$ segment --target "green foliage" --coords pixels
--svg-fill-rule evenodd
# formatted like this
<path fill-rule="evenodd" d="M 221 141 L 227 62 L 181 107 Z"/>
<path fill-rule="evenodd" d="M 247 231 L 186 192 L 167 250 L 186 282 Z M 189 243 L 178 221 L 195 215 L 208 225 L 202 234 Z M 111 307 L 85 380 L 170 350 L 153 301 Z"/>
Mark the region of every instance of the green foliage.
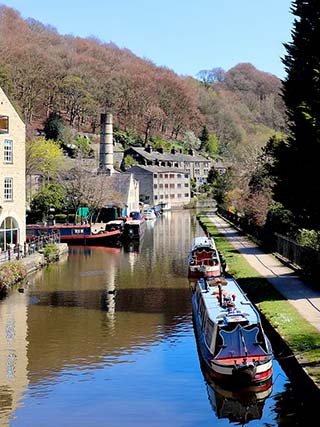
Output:
<path fill-rule="evenodd" d="M 127 155 L 124 159 L 123 162 L 123 166 L 124 170 L 128 170 L 129 169 L 133 166 L 138 164 L 137 160 L 134 159 L 131 155 Z"/>
<path fill-rule="evenodd" d="M 55 244 L 47 244 L 43 249 L 43 253 L 44 257 L 47 262 L 51 262 L 57 260 L 59 255 L 59 249 L 57 245 Z"/>
<path fill-rule="evenodd" d="M 113 137 L 114 141 L 118 144 L 122 145 L 124 149 L 128 148 L 130 146 L 135 145 L 136 137 L 133 131 L 130 130 L 124 131 L 115 128 L 114 130 Z"/>
<path fill-rule="evenodd" d="M 201 141 L 200 148 L 200 150 L 206 150 L 207 144 L 208 146 L 209 138 L 209 133 L 207 128 L 206 125 L 204 125 L 201 132 L 199 136 L 199 140 Z"/>
<path fill-rule="evenodd" d="M 38 137 L 26 142 L 26 174 L 30 175 L 36 172 L 41 173 L 47 178 L 55 177 L 63 166 L 64 159 L 63 156 L 63 152 L 60 146 L 60 144 L 55 141 L 51 140 L 47 140 L 42 137 Z"/>
<path fill-rule="evenodd" d="M 219 146 L 217 136 L 214 134 L 210 134 L 209 137 L 208 143 L 206 147 L 206 150 L 210 156 L 214 156 L 213 155 L 218 153 L 219 149 Z"/>
<path fill-rule="evenodd" d="M 26 268 L 24 264 L 20 261 L 11 261 L 4 264 L 0 265 L 0 289 L 3 287 L 9 287 L 13 285 L 17 282 L 25 278 L 26 274 Z"/>
<path fill-rule="evenodd" d="M 297 241 L 300 245 L 308 247 L 317 251 L 320 251 L 320 233 L 319 231 L 303 229 L 301 230 L 300 230 L 297 236 Z"/>
<path fill-rule="evenodd" d="M 46 139 L 56 141 L 61 141 L 62 139 L 63 131 L 64 127 L 64 123 L 62 118 L 59 114 L 55 112 L 51 112 L 48 117 L 45 121 L 43 131 L 44 129 Z"/>
<path fill-rule="evenodd" d="M 288 234 L 292 234 L 296 229 L 296 225 L 294 222 L 294 218 L 292 212 L 284 207 L 284 206 L 278 203 L 279 204 L 274 204 L 270 207 L 268 212 L 265 226 L 267 230 L 271 230 L 273 232 L 277 232 L 284 235 Z"/>
<path fill-rule="evenodd" d="M 82 157 L 94 157 L 94 152 L 91 146 L 91 142 L 88 138 L 82 137 L 78 137 L 78 138 L 73 141 L 73 142 L 76 147 L 76 151 L 81 154 Z"/>
<path fill-rule="evenodd" d="M 283 152 L 276 153 L 276 163 L 277 167 L 274 171 L 277 183 L 275 190 L 275 199 L 281 203 L 292 212 L 299 227 L 309 229 L 320 230 L 320 205 L 314 201 L 316 196 L 320 191 L 319 167 L 320 149 L 320 110 L 319 106 L 320 92 L 319 76 L 320 64 L 320 57 L 318 45 L 320 26 L 320 11 L 318 2 L 309 0 L 295 0 L 292 5 L 292 13 L 296 17 L 293 24 L 292 37 L 292 42 L 284 44 L 287 52 L 283 60 L 287 76 L 283 83 L 283 98 L 287 108 L 290 135 Z"/>
<path fill-rule="evenodd" d="M 55 183 L 51 183 L 43 186 L 40 191 L 36 194 L 32 200 L 31 205 L 31 210 L 37 212 L 41 213 L 42 219 L 46 221 L 49 217 L 50 212 L 50 208 L 55 210 L 59 210 L 64 206 L 66 193 L 64 188 L 61 184 Z"/>

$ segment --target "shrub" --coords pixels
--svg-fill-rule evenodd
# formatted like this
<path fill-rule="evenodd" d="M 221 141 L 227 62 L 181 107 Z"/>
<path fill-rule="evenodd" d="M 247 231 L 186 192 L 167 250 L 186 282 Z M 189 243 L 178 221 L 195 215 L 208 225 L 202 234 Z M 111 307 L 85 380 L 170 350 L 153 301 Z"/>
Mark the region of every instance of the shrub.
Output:
<path fill-rule="evenodd" d="M 58 251 L 58 246 L 55 244 L 47 244 L 43 249 L 43 254 L 46 261 L 49 262 L 57 259 L 59 254 Z"/>
<path fill-rule="evenodd" d="M 25 278 L 25 277 L 27 273 L 25 265 L 20 261 L 10 261 L 0 266 L 0 289 L 12 286 L 13 285 L 19 281 Z"/>

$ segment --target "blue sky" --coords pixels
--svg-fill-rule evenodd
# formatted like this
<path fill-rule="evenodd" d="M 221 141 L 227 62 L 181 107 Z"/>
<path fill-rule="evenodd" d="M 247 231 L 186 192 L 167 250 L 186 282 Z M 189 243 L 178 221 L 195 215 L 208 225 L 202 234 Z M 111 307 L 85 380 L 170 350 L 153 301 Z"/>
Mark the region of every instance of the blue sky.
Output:
<path fill-rule="evenodd" d="M 158 66 L 165 66 L 180 75 L 195 76 L 200 70 L 220 67 L 227 71 L 238 63 L 249 62 L 258 69 L 275 75 L 281 78 L 285 77 L 284 69 L 280 58 L 286 53 L 282 43 L 290 42 L 294 16 L 290 13 L 291 0 L 53 0 L 0 0 L 0 3 L 19 11 L 23 18 L 31 17 L 45 24 L 49 24 L 56 28 L 59 33 L 83 37 L 95 36 L 103 42 L 113 42 L 119 47 L 128 49 L 138 56 L 150 60 Z"/>

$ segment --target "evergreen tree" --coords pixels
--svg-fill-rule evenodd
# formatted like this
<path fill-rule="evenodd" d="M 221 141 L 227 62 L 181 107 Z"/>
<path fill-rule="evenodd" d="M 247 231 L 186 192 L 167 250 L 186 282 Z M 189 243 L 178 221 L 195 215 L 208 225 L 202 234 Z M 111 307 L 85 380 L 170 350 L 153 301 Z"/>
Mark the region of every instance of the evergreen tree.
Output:
<path fill-rule="evenodd" d="M 63 120 L 59 114 L 55 112 L 51 112 L 46 120 L 44 124 L 44 130 L 46 139 L 50 139 L 56 141 L 61 141 L 63 132 L 64 126 Z"/>
<path fill-rule="evenodd" d="M 316 200 L 320 192 L 319 166 L 320 154 L 320 65 L 320 53 L 319 49 L 320 31 L 320 9 L 318 0 L 293 0 L 291 10 L 295 17 L 292 33 L 292 41 L 284 45 L 287 51 L 283 61 L 287 75 L 283 83 L 283 98 L 286 105 L 289 122 L 289 135 L 287 141 L 275 155 L 275 160 L 277 164 L 276 173 L 276 184 L 274 190 L 274 199 L 282 204 L 293 213 L 298 226 L 311 229 L 320 229 L 320 207 Z"/>
<path fill-rule="evenodd" d="M 207 128 L 205 124 L 202 129 L 201 133 L 199 137 L 200 141 L 201 141 L 200 150 L 206 151 L 207 149 L 208 144 L 209 140 L 209 133 Z"/>

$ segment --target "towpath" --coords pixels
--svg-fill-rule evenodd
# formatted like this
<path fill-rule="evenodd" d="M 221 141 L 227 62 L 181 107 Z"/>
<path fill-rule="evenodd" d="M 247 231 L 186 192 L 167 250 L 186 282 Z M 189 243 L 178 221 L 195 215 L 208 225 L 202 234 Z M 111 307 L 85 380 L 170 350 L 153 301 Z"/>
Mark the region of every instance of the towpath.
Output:
<path fill-rule="evenodd" d="M 226 221 L 215 213 L 207 215 L 221 233 L 226 237 L 237 251 L 244 256 L 250 265 L 259 273 L 263 276 L 293 305 L 303 318 L 311 324 L 320 332 L 320 292 L 310 287 L 297 275 L 295 271 L 281 263 L 276 257 L 271 254 L 266 254 L 247 237 L 241 234 Z"/>

